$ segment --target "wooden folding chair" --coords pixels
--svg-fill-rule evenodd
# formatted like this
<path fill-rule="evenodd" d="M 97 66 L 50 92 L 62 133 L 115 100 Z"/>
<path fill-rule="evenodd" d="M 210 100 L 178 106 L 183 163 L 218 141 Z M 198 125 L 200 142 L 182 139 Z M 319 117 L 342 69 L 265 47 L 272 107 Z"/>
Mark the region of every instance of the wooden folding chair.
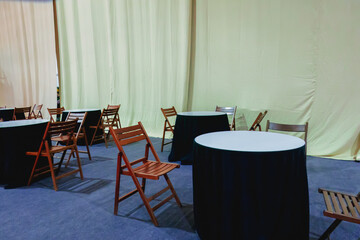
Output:
<path fill-rule="evenodd" d="M 260 132 L 261 130 L 261 126 L 260 124 L 261 122 L 264 118 L 268 111 L 266 110 L 264 113 L 260 112 L 250 128 L 249 127 L 249 131 L 256 131 L 256 130 L 258 127 Z"/>
<path fill-rule="evenodd" d="M 232 116 L 232 121 L 231 119 L 229 126 L 231 131 L 232 130 L 236 130 L 235 122 L 236 118 L 236 114 L 237 106 L 233 107 L 222 107 L 216 106 L 216 110 L 214 111 L 219 112 L 223 112 L 227 114 L 228 116 Z"/>
<path fill-rule="evenodd" d="M 116 114 L 116 118 L 114 122 L 114 123 L 117 128 L 121 128 L 121 125 L 119 113 Z M 109 105 L 108 103 L 107 109 L 118 109 L 118 112 L 121 106 L 121 104 L 117 105 Z"/>
<path fill-rule="evenodd" d="M 33 119 L 37 119 L 39 118 L 43 119 L 42 113 L 41 111 L 43 104 L 38 104 L 40 105 L 34 104 L 34 106 L 33 107 L 29 118 Z"/>
<path fill-rule="evenodd" d="M 47 108 L 48 111 L 50 116 L 50 121 L 53 122 L 57 122 L 58 116 L 61 121 L 61 116 L 62 114 L 65 110 L 65 108 L 63 107 L 59 108 Z"/>
<path fill-rule="evenodd" d="M 74 132 L 77 125 L 77 119 L 65 122 L 49 122 L 46 129 L 38 151 L 36 152 L 26 152 L 26 155 L 32 156 L 36 157 L 30 177 L 28 181 L 28 185 L 30 185 L 33 178 L 46 173 L 50 172 L 51 174 L 54 190 L 56 191 L 58 190 L 56 180 L 70 175 L 79 172 L 81 179 L 83 179 L 83 175 L 75 137 Z M 77 157 L 78 169 L 56 176 L 54 171 L 56 169 L 58 173 L 64 157 L 68 149 L 75 152 Z M 66 140 L 65 145 L 61 146 L 51 146 L 48 141 L 54 135 L 59 135 L 65 137 L 62 139 Z M 48 166 L 42 167 L 38 167 L 38 162 L 40 157 L 47 157 L 48 161 Z M 62 152 L 61 160 L 57 163 L 53 164 L 53 158 L 54 154 Z"/>
<path fill-rule="evenodd" d="M 117 167 L 116 182 L 115 195 L 114 214 L 117 215 L 119 202 L 138 192 L 150 216 L 152 221 L 155 226 L 159 225 L 153 212 L 174 197 L 177 203 L 181 207 L 181 203 L 167 174 L 169 172 L 176 168 L 181 167 L 177 164 L 161 162 L 141 122 L 138 122 L 138 125 L 128 127 L 114 130 L 111 126 L 110 131 L 119 150 L 117 162 Z M 142 140 L 146 140 L 145 152 L 145 156 L 139 159 L 130 162 L 122 146 L 132 143 L 137 142 Z M 146 179 L 158 180 L 163 175 L 168 185 L 168 186 L 157 193 L 150 197 L 145 197 L 145 189 Z M 120 184 L 120 175 L 126 175 L 131 177 L 136 187 L 134 190 L 120 197 L 119 198 Z M 153 207 L 150 206 L 150 202 L 167 191 L 170 190 L 172 194 Z M 149 154 L 149 148 L 155 158 L 155 161 L 148 160 Z M 138 178 L 142 178 L 142 184 L 140 185 Z M 124 160 L 124 164 L 122 166 L 122 160 Z"/>
<path fill-rule="evenodd" d="M 171 141 L 165 143 L 165 133 L 167 132 L 171 132 L 173 135 L 175 126 L 176 125 L 172 125 L 170 122 L 169 118 L 172 117 L 176 117 L 177 115 L 177 114 L 176 110 L 174 106 L 170 107 L 172 108 L 165 108 L 167 109 L 161 108 L 161 110 L 165 118 L 163 133 L 161 148 L 161 152 L 163 152 L 163 146 L 171 143 L 173 142 Z"/>
<path fill-rule="evenodd" d="M 89 160 L 91 160 L 91 156 L 89 148 L 89 143 L 88 145 L 87 137 L 84 125 L 87 116 L 87 112 L 79 113 L 69 112 L 65 121 L 71 121 L 77 119 L 80 124 L 76 133 L 75 134 L 76 141 L 77 143 L 79 139 L 84 139 L 85 144 L 87 151 L 82 151 L 78 150 L 79 153 L 86 153 L 88 154 Z M 71 152 L 67 161 L 65 167 L 67 167 L 74 152 L 72 149 Z M 55 141 L 63 141 L 60 136 L 60 139 L 53 138 L 52 140 Z"/>
<path fill-rule="evenodd" d="M 14 110 L 13 120 L 16 120 L 29 119 L 31 114 L 31 106 L 29 107 L 23 107 L 19 108 L 15 107 Z"/>
<path fill-rule="evenodd" d="M 329 227 L 322 235 L 318 240 L 323 240 L 327 238 L 330 239 L 330 235 L 341 222 L 342 221 L 346 221 L 354 223 L 360 224 L 360 191 L 356 196 L 339 192 L 332 191 L 319 188 L 319 193 L 322 193 L 323 195 L 326 206 L 326 210 L 324 210 L 323 214 L 328 217 L 335 218 L 335 220 Z"/>
<path fill-rule="evenodd" d="M 109 138 L 110 131 L 106 132 L 110 127 L 114 127 L 118 128 L 116 121 L 119 108 L 107 109 L 104 108 L 102 112 L 98 122 L 96 126 L 89 126 L 89 128 L 95 129 L 94 132 L 90 145 L 91 145 L 96 141 L 98 141 L 104 139 L 105 144 L 107 149 L 108 146 L 107 141 L 108 136 Z M 98 134 L 100 130 L 101 134 Z"/>
<path fill-rule="evenodd" d="M 266 132 L 268 132 L 268 130 L 282 131 L 289 132 L 304 132 L 304 141 L 307 142 L 308 124 L 308 122 L 305 122 L 307 123 L 301 125 L 289 124 L 283 124 L 271 122 L 269 120 L 267 121 Z"/>

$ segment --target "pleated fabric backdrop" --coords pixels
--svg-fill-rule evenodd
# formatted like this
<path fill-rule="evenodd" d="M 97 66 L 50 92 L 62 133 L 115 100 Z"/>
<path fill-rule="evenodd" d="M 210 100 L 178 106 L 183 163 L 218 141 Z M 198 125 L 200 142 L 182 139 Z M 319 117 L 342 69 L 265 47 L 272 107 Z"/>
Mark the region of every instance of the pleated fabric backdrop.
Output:
<path fill-rule="evenodd" d="M 57 87 L 56 63 L 53 6 L 51 0 L 45 0 L 41 1 L 0 1 L 0 106 L 15 107 L 31 106 L 34 104 L 44 104 L 43 114 L 47 116 L 46 107 L 56 107 L 56 85 Z"/>

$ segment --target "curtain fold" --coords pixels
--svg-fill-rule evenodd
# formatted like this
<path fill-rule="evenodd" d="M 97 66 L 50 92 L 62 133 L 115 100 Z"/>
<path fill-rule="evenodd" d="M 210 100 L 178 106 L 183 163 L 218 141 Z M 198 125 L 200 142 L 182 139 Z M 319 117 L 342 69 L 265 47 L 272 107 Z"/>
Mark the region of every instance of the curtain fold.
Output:
<path fill-rule="evenodd" d="M 43 114 L 47 115 L 46 107 L 56 107 L 56 87 L 57 83 L 56 74 L 56 62 L 53 8 L 52 1 L 11 1 L 0 1 L 0 106 L 15 107 L 32 106 L 35 104 L 44 104 L 43 109 Z"/>
<path fill-rule="evenodd" d="M 189 63 L 191 1 L 178 0 L 174 1 L 162 0 L 143 1 L 139 0 L 123 0 L 119 1 L 111 0 L 81 0 L 77 1 L 65 0 L 57 2 L 59 30 L 62 85 L 61 100 L 66 109 L 79 108 L 103 108 L 110 104 L 121 104 L 120 113 L 122 124 L 126 126 L 141 120 L 151 135 L 161 135 L 164 120 L 160 108 L 175 106 L 178 111 L 185 111 L 187 100 Z"/>

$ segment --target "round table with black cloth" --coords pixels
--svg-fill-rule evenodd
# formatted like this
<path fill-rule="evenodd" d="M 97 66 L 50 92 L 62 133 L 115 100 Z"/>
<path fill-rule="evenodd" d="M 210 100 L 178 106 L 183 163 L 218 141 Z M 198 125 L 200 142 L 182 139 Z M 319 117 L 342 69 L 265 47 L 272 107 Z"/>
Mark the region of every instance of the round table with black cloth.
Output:
<path fill-rule="evenodd" d="M 5 188 L 11 188 L 26 185 L 30 175 L 35 159 L 33 156 L 26 156 L 26 151 L 37 151 L 39 147 L 47 125 L 48 120 L 37 119 L 35 120 L 23 120 L 0 122 L 0 184 L 6 184 Z"/>
<path fill-rule="evenodd" d="M 6 108 L 4 109 L 0 109 L 0 119 L 3 119 L 3 121 L 9 121 L 13 119 L 14 109 L 15 108 Z"/>
<path fill-rule="evenodd" d="M 89 145 L 90 143 L 94 133 L 95 129 L 89 128 L 89 126 L 95 126 L 97 125 L 101 115 L 101 110 L 99 109 L 76 109 L 72 110 L 67 110 L 62 113 L 62 121 L 65 121 L 67 116 L 69 112 L 80 113 L 88 112 L 84 123 L 84 125 L 87 137 L 88 143 Z M 81 139 L 80 138 L 78 143 L 79 145 L 83 145 L 86 143 Z M 95 142 L 94 142 L 95 144 L 97 143 Z M 99 132 L 98 135 L 100 132 L 99 130 Z"/>
<path fill-rule="evenodd" d="M 196 138 L 194 142 L 193 187 L 195 226 L 201 239 L 249 239 L 253 240 L 280 239 L 309 239 L 309 203 L 305 147 L 305 143 L 302 139 L 292 136 L 275 133 L 248 131 L 229 131 L 205 134 Z"/>
<path fill-rule="evenodd" d="M 186 112 L 178 113 L 176 119 L 175 126 L 171 151 L 168 158 L 169 162 L 181 161 L 181 164 L 193 164 L 193 140 L 198 136 L 205 133 L 230 130 L 229 125 L 228 118 L 226 114 L 221 112 L 199 111 L 200 112 Z"/>

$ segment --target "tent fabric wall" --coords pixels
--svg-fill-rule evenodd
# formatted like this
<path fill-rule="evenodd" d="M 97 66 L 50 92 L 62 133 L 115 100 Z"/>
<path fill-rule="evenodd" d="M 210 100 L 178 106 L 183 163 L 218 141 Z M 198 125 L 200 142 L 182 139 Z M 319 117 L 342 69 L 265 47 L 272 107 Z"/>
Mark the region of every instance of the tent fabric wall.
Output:
<path fill-rule="evenodd" d="M 194 76 L 192 80 L 194 93 L 190 105 L 192 110 L 213 110 L 215 105 L 230 106 L 237 105 L 244 114 L 250 126 L 256 112 L 267 109 L 269 112 L 266 119 L 276 122 L 299 124 L 309 121 L 308 154 L 339 159 L 352 159 L 358 148 L 358 136 L 360 128 L 359 111 L 356 103 L 359 99 L 360 79 L 360 33 L 359 28 L 355 23 L 360 21 L 360 3 L 354 0 L 348 1 L 279 0 L 265 1 L 244 0 L 238 1 L 197 0 Z"/>
<path fill-rule="evenodd" d="M 186 109 L 189 76 L 190 26 L 191 1 L 179 0 L 154 0 L 150 1 L 130 0 L 95 0 L 91 1 L 85 0 L 74 1 L 70 0 L 57 1 L 61 67 L 61 100 L 66 109 L 79 108 L 103 108 L 110 104 L 121 104 L 120 115 L 123 127 L 141 121 L 151 135 L 161 135 L 164 119 L 159 108 L 175 106 L 178 111 L 182 111 Z"/>
<path fill-rule="evenodd" d="M 56 59 L 55 50 L 54 27 L 53 8 L 52 1 L 0 1 L 0 106 L 15 107 L 29 106 L 35 104 L 44 104 L 44 108 L 49 107 L 56 107 Z M 46 115 L 46 110 L 42 112 Z"/>

